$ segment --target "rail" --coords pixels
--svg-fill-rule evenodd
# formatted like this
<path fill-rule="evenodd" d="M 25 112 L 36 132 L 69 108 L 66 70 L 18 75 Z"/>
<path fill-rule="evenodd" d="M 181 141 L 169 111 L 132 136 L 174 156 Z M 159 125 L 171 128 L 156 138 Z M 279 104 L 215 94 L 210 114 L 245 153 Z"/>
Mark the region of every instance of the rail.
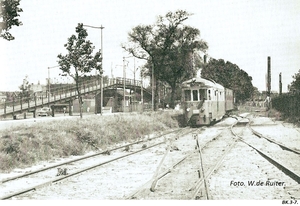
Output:
<path fill-rule="evenodd" d="M 40 183 L 28 182 L 28 188 L 26 185 L 26 189 L 17 190 L 12 192 L 10 191 L 5 195 L 0 198 L 0 200 L 9 199 L 16 196 L 32 191 L 36 190 L 38 188 L 43 187 L 48 185 L 76 175 L 87 171 L 107 164 L 127 157 L 144 151 L 160 145 L 165 143 L 165 141 L 155 143 L 139 150 L 130 152 L 120 156 L 115 157 L 105 161 L 85 167 L 79 168 L 76 165 L 77 170 L 71 174 L 67 174 L 63 176 L 56 177 L 53 179 L 48 177 Z M 63 165 L 67 165 L 71 163 L 74 163 L 101 155 L 106 154 L 109 152 L 118 150 L 134 145 L 136 145 L 154 140 L 159 140 L 159 138 L 167 138 L 164 136 L 175 133 L 183 129 L 177 129 L 173 130 L 168 130 L 162 134 L 158 134 L 154 137 L 141 140 L 121 146 L 108 150 L 100 152 L 87 156 L 82 157 L 47 167 L 46 167 L 20 175 L 5 179 L 0 180 L 1 185 L 11 181 L 16 181 L 20 178 L 27 177 L 31 175 L 36 174 L 35 175 L 41 172 L 55 168 Z M 20 185 L 17 187 L 21 188 L 24 186 Z M 1 191 L 5 194 L 6 192 Z"/>

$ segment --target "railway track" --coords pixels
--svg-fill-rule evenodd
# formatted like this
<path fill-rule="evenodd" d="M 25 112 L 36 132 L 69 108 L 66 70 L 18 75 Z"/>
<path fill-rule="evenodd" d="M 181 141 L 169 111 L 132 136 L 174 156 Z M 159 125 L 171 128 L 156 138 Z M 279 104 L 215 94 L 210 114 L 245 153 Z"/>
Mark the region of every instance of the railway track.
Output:
<path fill-rule="evenodd" d="M 211 193 L 208 185 L 209 181 L 208 180 L 214 173 L 221 166 L 223 161 L 226 156 L 236 144 L 237 140 L 236 138 L 232 138 L 231 140 L 223 137 L 233 137 L 226 134 L 227 129 L 222 136 L 221 134 L 215 138 L 219 138 L 219 141 L 214 140 L 210 145 L 208 144 L 202 149 L 203 151 L 201 155 L 203 160 L 201 164 L 202 164 L 203 170 L 201 177 L 197 182 L 194 187 L 189 190 L 193 191 L 191 198 L 191 199 L 195 199 L 199 200 L 203 199 L 207 200 L 209 199 L 213 199 L 213 198 L 210 193 Z M 217 148 L 221 152 L 217 155 L 213 148 Z M 207 149 L 204 148 L 207 147 Z"/>
<path fill-rule="evenodd" d="M 212 192 L 215 188 L 211 185 L 212 181 L 211 178 L 216 174 L 225 161 L 227 165 L 228 158 L 232 158 L 235 152 L 231 152 L 235 147 L 239 147 L 244 144 L 251 148 L 249 151 L 255 151 L 267 161 L 263 161 L 258 157 L 249 158 L 250 161 L 260 160 L 252 166 L 257 165 L 258 170 L 262 170 L 267 178 L 263 183 L 263 180 L 255 177 L 248 176 L 248 185 L 244 185 L 244 182 L 238 182 L 235 178 L 223 182 L 219 181 L 215 184 L 220 185 L 228 185 L 224 188 L 238 188 L 242 186 L 244 190 L 251 194 L 251 191 L 255 191 L 255 184 L 259 184 L 268 188 L 272 187 L 271 192 L 267 192 L 266 196 L 272 193 L 278 193 L 284 197 L 288 194 L 292 194 L 293 190 L 299 193 L 299 186 L 297 188 L 297 183 L 299 184 L 299 176 L 292 165 L 298 165 L 297 161 L 299 160 L 298 151 L 285 145 L 261 136 L 257 138 L 258 133 L 249 126 L 249 121 L 244 116 L 237 118 L 236 122 L 230 126 L 230 130 L 225 128 L 222 133 L 218 134 L 209 141 L 200 143 L 196 141 L 194 145 L 199 145 L 200 150 L 192 150 L 185 156 L 171 164 L 166 170 L 157 175 L 157 181 L 153 178 L 128 197 L 126 199 L 199 199 L 212 199 L 216 198 Z M 274 172 L 274 168 L 284 172 L 291 180 L 285 182 L 280 180 L 287 178 L 278 179 L 273 175 L 281 172 Z M 231 175 L 237 172 L 243 172 L 234 169 L 242 166 L 233 164 L 229 170 L 225 171 Z M 294 156 L 295 163 L 291 161 L 289 165 L 284 165 L 280 158 L 286 159 Z M 272 143 L 283 152 L 273 151 L 265 151 Z M 158 181 L 155 190 L 152 190 L 153 182 Z M 282 187 L 286 195 L 282 195 L 281 190 L 275 187 Z M 183 174 L 186 181 L 182 181 L 178 180 Z M 198 133 L 199 139 L 196 140 L 201 140 L 202 133 Z M 254 164 L 249 162 L 245 158 L 245 164 Z M 268 162 L 272 163 L 268 167 Z M 281 153 L 286 152 L 285 156 Z M 276 156 L 273 154 L 279 154 Z M 183 168 L 189 168 L 188 170 Z"/>
<path fill-rule="evenodd" d="M 247 124 L 243 134 L 236 134 L 239 138 L 239 140 L 247 145 L 253 149 L 273 165 L 289 177 L 294 180 L 296 184 L 300 184 L 300 164 L 299 166 L 300 153 L 299 149 L 295 148 L 276 140 L 276 137 L 272 137 L 271 135 L 267 134 L 262 134 L 256 130 L 252 128 L 251 124 L 254 120 L 250 118 L 248 120 L 249 124 Z M 284 188 L 290 188 L 289 186 L 285 187 L 283 182 L 277 181 L 267 181 L 263 184 L 270 186 L 284 186 Z M 271 171 L 264 170 L 266 174 L 271 173 Z M 299 193 L 297 197 L 300 197 Z M 298 186 L 297 194 L 299 189 Z M 290 192 L 287 193 L 291 194 Z"/>
<path fill-rule="evenodd" d="M 156 178 L 153 178 L 147 182 L 127 197 L 125 199 L 202 199 L 211 199 L 210 192 L 208 186 L 208 179 L 222 164 L 224 158 L 236 144 L 237 140 L 236 138 L 232 138 L 232 135 L 227 136 L 230 131 L 228 128 L 222 127 L 224 128 L 219 128 L 219 132 L 212 134 L 207 134 L 213 130 L 211 128 L 206 134 L 204 130 L 196 130 L 189 135 L 187 141 L 191 142 L 190 147 L 181 158 L 171 161 L 172 156 L 170 156 L 169 160 L 164 160 L 169 167 L 159 173 Z M 156 188 L 153 188 L 153 182 L 157 182 Z M 216 153 L 216 149 L 220 149 L 221 152 Z"/>
<path fill-rule="evenodd" d="M 300 167 L 299 162 L 300 156 L 300 152 L 298 149 L 292 148 L 281 143 L 265 135 L 263 135 L 252 128 L 251 129 L 251 124 L 248 124 L 247 129 L 252 133 L 243 136 L 239 136 L 240 140 L 255 150 L 273 164 L 284 172 L 298 183 L 300 183 Z M 249 123 L 251 123 L 251 121 L 249 118 Z"/>
<path fill-rule="evenodd" d="M 2 178 L 0 186 L 1 200 L 8 199 L 33 191 L 35 191 L 40 188 L 54 184 L 63 180 L 93 169 L 100 167 L 104 165 L 127 157 L 161 145 L 165 143 L 167 136 L 174 136 L 178 137 L 188 129 L 186 128 L 183 128 L 172 131 L 169 131 L 155 137 L 120 146 L 109 150 L 86 156 L 61 163 L 26 173 L 12 177 L 3 179 Z M 55 176 L 57 168 L 67 168 L 67 173 L 63 174 L 60 176 Z M 115 155 L 106 155 L 113 153 Z M 84 162 L 88 160 L 88 164 Z"/>
<path fill-rule="evenodd" d="M 45 171 L 62 166 L 70 164 L 91 158 L 92 158 L 103 155 L 108 154 L 112 152 L 117 150 L 129 148 L 131 146 L 147 142 L 153 140 L 157 139 L 164 136 L 173 133 L 175 134 L 178 133 L 184 129 L 178 129 L 176 130 L 168 131 L 160 135 L 156 136 L 152 138 L 144 139 L 146 140 L 141 140 L 131 143 L 120 146 L 100 152 L 82 157 L 67 161 L 50 166 L 35 170 L 36 171 L 25 172 L 24 174 L 18 175 L 12 177 L 6 178 L 1 179 L 0 182 L 1 184 L 18 179 L 20 178 L 29 176 L 35 174 Z"/>
<path fill-rule="evenodd" d="M 254 123 L 256 118 L 252 118 L 250 121 L 249 127 L 253 133 L 254 134 L 259 137 L 268 140 L 268 141 L 276 144 L 283 148 L 283 149 L 291 151 L 295 153 L 300 154 L 300 150 L 299 139 L 300 135 L 298 130 L 295 128 L 287 128 L 282 124 L 265 124 L 264 128 Z M 271 135 L 269 134 L 269 130 L 273 130 L 276 129 L 276 135 Z M 271 125 L 276 125 L 276 128 L 275 128 Z M 289 141 L 285 140 L 289 139 Z"/>
<path fill-rule="evenodd" d="M 239 181 L 236 174 L 242 173 L 240 163 L 236 162 L 235 155 L 248 155 L 245 159 L 245 164 L 250 164 L 249 176 L 245 176 L 246 180 L 263 180 L 265 176 L 270 185 L 277 181 L 276 174 L 282 171 L 292 180 L 282 188 L 289 194 L 294 194 L 293 197 L 299 197 L 299 171 L 297 167 L 299 156 L 296 149 L 277 141 L 269 136 L 265 136 L 251 127 L 252 120 L 246 120 L 245 116 L 239 119 L 231 126 L 214 127 L 197 129 L 187 128 L 160 135 L 160 138 L 148 138 L 149 142 L 140 141 L 136 144 L 125 145 L 109 150 L 112 155 L 106 155 L 105 151 L 91 159 L 95 158 L 94 164 L 84 166 L 84 158 L 79 165 L 83 166 L 80 170 L 76 162 L 68 162 L 66 167 L 71 168 L 71 165 L 78 168 L 68 170 L 70 174 L 53 178 L 56 172 L 56 166 L 49 170 L 51 179 L 17 191 L 9 191 L 0 198 L 5 199 L 51 199 L 51 195 L 57 199 L 73 199 L 71 191 L 69 196 L 58 196 L 68 190 L 75 190 L 74 194 L 85 190 L 90 191 L 90 196 L 84 195 L 86 198 L 93 199 L 181 199 L 195 199 L 199 200 L 220 199 L 215 190 L 223 186 L 226 190 L 246 192 L 255 194 L 253 187 L 240 187 L 231 185 L 231 182 Z M 34 173 L 27 177 L 19 177 L 15 180 L 2 180 L 1 188 L 10 184 L 26 184 L 36 177 Z M 84 183 L 88 176 L 90 177 L 88 181 L 93 181 L 94 190 Z M 279 180 L 285 181 L 285 178 L 278 177 Z M 112 186 L 111 179 L 116 179 Z M 65 165 L 55 165 L 60 168 Z M 271 190 L 277 190 L 274 185 Z M 224 173 L 224 179 L 220 173 Z M 293 162 L 289 159 L 296 160 Z"/>

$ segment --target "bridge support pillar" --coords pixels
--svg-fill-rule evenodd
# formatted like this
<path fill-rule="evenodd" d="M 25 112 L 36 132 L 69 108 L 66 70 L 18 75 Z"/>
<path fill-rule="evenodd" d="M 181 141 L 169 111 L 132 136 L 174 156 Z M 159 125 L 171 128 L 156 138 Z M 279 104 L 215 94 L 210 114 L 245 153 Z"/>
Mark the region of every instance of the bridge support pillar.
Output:
<path fill-rule="evenodd" d="M 95 114 L 97 114 L 101 113 L 101 108 L 102 110 L 101 105 L 101 100 L 102 102 L 101 95 L 102 97 L 101 93 L 99 93 L 95 95 Z"/>
<path fill-rule="evenodd" d="M 55 115 L 55 110 L 54 112 L 55 108 L 53 104 L 51 107 L 52 115 L 53 118 Z"/>
<path fill-rule="evenodd" d="M 69 103 L 69 116 L 72 116 L 73 112 L 73 100 L 70 100 Z"/>

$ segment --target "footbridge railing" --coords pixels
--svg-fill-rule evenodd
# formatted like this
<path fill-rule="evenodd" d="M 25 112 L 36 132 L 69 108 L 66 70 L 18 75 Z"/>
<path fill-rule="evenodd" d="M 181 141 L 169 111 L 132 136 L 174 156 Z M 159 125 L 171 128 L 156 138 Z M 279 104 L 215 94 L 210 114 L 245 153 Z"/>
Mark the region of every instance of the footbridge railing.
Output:
<path fill-rule="evenodd" d="M 78 95 L 77 88 L 75 84 L 66 84 L 62 85 L 56 84 L 52 85 L 51 89 L 44 92 L 37 92 L 28 97 L 14 96 L 12 101 L 7 101 L 0 103 L 0 118 L 4 118 L 8 115 L 12 115 L 24 112 L 29 112 L 37 108 L 56 103 L 65 101 L 66 102 L 71 99 L 75 99 Z M 118 77 L 116 78 L 112 78 L 106 79 L 103 83 L 103 92 L 107 89 L 114 88 L 123 88 L 125 85 L 125 88 L 140 88 L 144 91 L 151 95 L 151 92 L 146 89 L 148 85 L 139 80 L 127 79 Z M 79 82 L 79 86 L 81 94 L 83 95 L 91 93 L 96 93 L 100 92 L 100 79 L 95 79 L 93 80 Z"/>

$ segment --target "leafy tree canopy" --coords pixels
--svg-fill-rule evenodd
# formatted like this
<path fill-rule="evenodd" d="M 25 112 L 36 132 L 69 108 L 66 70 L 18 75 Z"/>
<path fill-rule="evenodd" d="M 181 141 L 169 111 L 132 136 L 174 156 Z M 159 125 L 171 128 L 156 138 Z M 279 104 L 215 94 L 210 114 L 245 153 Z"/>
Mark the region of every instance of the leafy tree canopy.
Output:
<path fill-rule="evenodd" d="M 297 74 L 296 72 L 292 77 L 293 77 L 293 80 L 289 86 L 289 91 L 296 91 L 300 92 L 300 69 Z"/>
<path fill-rule="evenodd" d="M 235 93 L 236 100 L 237 102 L 244 101 L 249 98 L 251 98 L 253 93 L 255 89 L 252 84 L 252 77 L 247 74 L 244 70 L 240 69 L 237 65 L 232 63 L 228 61 L 226 62 L 222 59 L 217 60 L 212 58 L 211 58 L 207 64 L 204 67 L 201 72 L 201 76 L 204 78 L 213 80 L 227 88 L 233 89 Z"/>
<path fill-rule="evenodd" d="M 87 31 L 83 28 L 83 24 L 77 24 L 76 31 L 77 35 L 72 35 L 69 39 L 68 37 L 68 42 L 64 46 L 68 52 L 66 55 L 59 54 L 58 57 L 59 58 L 58 62 L 61 69 L 64 75 L 68 75 L 76 81 L 78 78 L 83 76 L 95 69 L 102 73 L 101 56 L 101 51 L 97 51 L 95 55 L 92 54 L 95 47 L 94 47 L 90 41 L 86 39 L 88 35 Z"/>
<path fill-rule="evenodd" d="M 24 11 L 20 8 L 19 9 L 20 0 L 0 0 L 0 37 L 1 37 L 9 41 L 15 39 L 14 37 L 9 31 L 12 27 L 13 26 L 18 26 L 22 25 L 22 23 L 17 17 L 21 16 L 19 14 L 19 13 Z"/>
<path fill-rule="evenodd" d="M 147 61 L 146 67 L 148 71 L 147 75 L 152 76 L 152 72 L 155 78 L 156 90 L 155 94 L 157 95 L 159 81 L 168 83 L 172 89 L 171 106 L 173 106 L 176 86 L 185 80 L 192 77 L 195 73 L 196 68 L 194 62 L 200 62 L 198 61 L 193 61 L 196 55 L 195 59 L 199 59 L 198 51 L 202 51 L 205 52 L 208 47 L 207 43 L 200 38 L 200 31 L 197 29 L 183 24 L 192 14 L 182 10 L 179 10 L 175 12 L 168 12 L 166 15 L 158 17 L 156 22 L 152 25 L 141 25 L 134 27 L 128 35 L 128 43 L 123 45 L 124 49 L 137 58 L 144 59 Z"/>

